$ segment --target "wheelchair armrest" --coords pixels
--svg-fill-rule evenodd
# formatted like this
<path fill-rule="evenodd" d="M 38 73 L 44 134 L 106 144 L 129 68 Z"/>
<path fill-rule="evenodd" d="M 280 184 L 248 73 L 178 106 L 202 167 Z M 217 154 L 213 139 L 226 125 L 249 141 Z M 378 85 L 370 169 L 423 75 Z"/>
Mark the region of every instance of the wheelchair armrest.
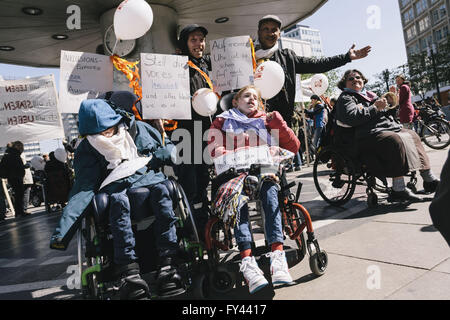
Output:
<path fill-rule="evenodd" d="M 93 216 L 96 224 L 98 225 L 102 225 L 103 226 L 108 224 L 109 222 L 109 195 L 105 193 L 100 193 L 96 195 L 95 195 L 91 203 L 93 211 Z"/>

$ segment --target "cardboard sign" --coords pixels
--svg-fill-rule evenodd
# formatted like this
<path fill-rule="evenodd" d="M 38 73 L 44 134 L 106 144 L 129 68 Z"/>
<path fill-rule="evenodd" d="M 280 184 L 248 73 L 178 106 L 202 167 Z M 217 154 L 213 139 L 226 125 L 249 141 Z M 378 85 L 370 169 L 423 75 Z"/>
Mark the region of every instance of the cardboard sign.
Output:
<path fill-rule="evenodd" d="M 143 117 L 146 119 L 191 119 L 191 104 L 189 74 L 188 60 L 188 56 L 158 54 L 150 53 L 141 53 L 141 60 L 142 98 L 142 105 Z"/>
<path fill-rule="evenodd" d="M 0 145 L 5 146 L 7 143 L 18 140 L 24 143 L 33 142 L 51 139 L 64 138 L 64 132 L 60 115 L 57 106 L 58 102 L 54 78 L 53 75 L 18 80 L 0 81 Z"/>
<path fill-rule="evenodd" d="M 211 65 L 212 67 L 211 78 L 214 87 L 214 91 L 220 93 L 224 91 L 239 89 L 247 85 L 253 84 L 253 66 L 250 40 L 250 36 L 239 36 L 237 37 L 225 38 L 214 40 L 210 42 L 211 54 Z"/>
<path fill-rule="evenodd" d="M 100 94 L 109 91 L 113 90 L 113 65 L 108 56 L 96 54 L 79 52 L 67 51 L 61 51 L 60 72 L 59 107 L 61 113 L 78 113 L 80 105 L 83 100 L 95 98 Z"/>

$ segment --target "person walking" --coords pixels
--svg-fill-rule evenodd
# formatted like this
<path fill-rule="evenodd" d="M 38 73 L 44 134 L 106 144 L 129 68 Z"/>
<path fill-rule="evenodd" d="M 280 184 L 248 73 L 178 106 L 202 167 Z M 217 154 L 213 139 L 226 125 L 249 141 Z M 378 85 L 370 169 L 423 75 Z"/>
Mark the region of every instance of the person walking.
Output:
<path fill-rule="evenodd" d="M 28 215 L 32 213 L 27 212 L 30 199 L 30 196 L 31 188 L 34 182 L 33 180 L 33 176 L 30 168 L 29 167 L 25 169 L 25 172 L 23 182 L 24 189 L 23 204 L 24 208 L 23 209 L 24 215 Z M 21 157 L 22 161 L 24 165 L 27 165 L 26 159 L 24 154 L 22 152 Z"/>
<path fill-rule="evenodd" d="M 4 157 L 2 158 L 2 162 L 1 166 L 5 172 L 8 183 L 11 187 L 14 194 L 14 202 L 15 218 L 24 217 L 24 206 L 23 202 L 24 196 L 24 186 L 23 181 L 25 173 L 25 170 L 28 166 L 24 164 L 20 155 L 23 153 L 24 149 L 23 143 L 20 141 L 15 141 L 8 145 Z"/>
<path fill-rule="evenodd" d="M 305 110 L 306 115 L 314 119 L 314 126 L 313 143 L 316 150 L 318 149 L 320 142 L 321 137 L 323 130 L 327 123 L 328 116 L 328 112 L 324 104 L 322 103 L 320 98 L 316 95 L 312 95 L 310 99 L 311 99 L 311 103 L 310 110 Z"/>
<path fill-rule="evenodd" d="M 414 113 L 414 108 L 412 104 L 411 95 L 410 84 L 403 75 L 398 75 L 396 78 L 396 82 L 398 90 L 399 116 L 400 122 L 406 130 L 407 129 L 414 130 L 413 122 L 415 111 Z"/>

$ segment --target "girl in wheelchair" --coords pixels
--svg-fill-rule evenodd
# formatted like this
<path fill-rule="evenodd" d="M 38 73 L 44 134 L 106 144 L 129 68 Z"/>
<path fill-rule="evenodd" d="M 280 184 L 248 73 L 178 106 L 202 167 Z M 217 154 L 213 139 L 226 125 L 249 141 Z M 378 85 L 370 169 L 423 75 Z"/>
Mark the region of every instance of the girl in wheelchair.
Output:
<path fill-rule="evenodd" d="M 218 115 L 211 125 L 208 141 L 210 154 L 213 159 L 222 155 L 233 152 L 241 148 L 271 144 L 271 134 L 278 129 L 279 146 L 296 154 L 301 143 L 277 111 L 270 113 L 259 111 L 262 104 L 260 91 L 254 86 L 246 86 L 237 93 L 232 100 L 233 108 Z M 233 215 L 235 218 L 231 226 L 234 226 L 234 233 L 242 261 L 240 265 L 240 269 L 249 287 L 249 293 L 253 293 L 269 284 L 259 266 L 251 250 L 251 235 L 249 227 L 248 207 L 242 194 L 235 197 L 232 204 L 225 209 L 218 204 L 218 200 L 225 204 L 230 199 L 225 199 L 239 184 L 243 185 L 244 174 L 223 184 L 218 190 L 213 208 L 219 216 Z M 271 248 L 270 257 L 270 269 L 273 284 L 292 283 L 292 278 L 289 272 L 283 245 L 282 218 L 278 201 L 278 192 L 277 177 L 273 175 L 272 179 L 265 180 L 261 186 L 259 195 L 265 214 L 265 226 L 267 241 Z"/>
<path fill-rule="evenodd" d="M 130 213 L 130 203 L 126 191 L 132 188 L 146 187 L 150 189 L 150 202 L 155 218 L 155 236 L 159 254 L 160 276 L 166 278 L 159 288 L 163 290 L 183 287 L 172 261 L 178 249 L 175 223 L 176 219 L 168 189 L 162 182 L 166 180 L 165 175 L 157 169 L 163 164 L 171 164 L 171 156 L 174 146 L 167 138 L 165 146 L 162 145 L 162 138 L 158 131 L 144 122 L 135 120 L 132 114 L 114 106 L 113 102 L 101 99 L 89 99 L 82 101 L 79 112 L 79 132 L 84 138 L 76 150 L 74 161 L 75 181 L 69 197 L 69 201 L 62 214 L 59 224 L 51 238 L 50 248 L 65 250 L 79 224 L 85 210 L 92 200 L 95 194 L 100 192 L 109 195 L 109 222 L 113 240 L 113 269 L 119 284 L 120 299 L 137 299 L 149 297 L 149 287 L 141 277 L 135 249 L 135 239 L 132 228 Z"/>

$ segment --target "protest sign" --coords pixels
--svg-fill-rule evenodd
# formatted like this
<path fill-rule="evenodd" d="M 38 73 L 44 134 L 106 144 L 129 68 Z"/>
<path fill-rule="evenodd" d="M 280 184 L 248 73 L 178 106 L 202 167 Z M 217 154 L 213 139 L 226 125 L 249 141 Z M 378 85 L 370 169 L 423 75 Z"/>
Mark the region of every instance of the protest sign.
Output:
<path fill-rule="evenodd" d="M 142 90 L 143 95 L 142 100 L 142 108 L 144 119 L 191 119 L 191 104 L 189 76 L 189 68 L 187 64 L 188 60 L 187 56 L 158 54 L 150 53 L 141 53 L 141 68 Z"/>
<path fill-rule="evenodd" d="M 17 80 L 0 81 L 0 145 L 5 146 L 8 142 L 19 140 L 25 143 L 65 137 L 60 115 L 57 106 L 57 94 L 53 75 L 39 77 Z"/>
<path fill-rule="evenodd" d="M 96 54 L 70 51 L 61 50 L 60 71 L 59 109 L 63 113 L 78 113 L 81 102 L 86 99 L 96 98 L 100 94 L 112 90 L 113 86 L 113 65 L 108 56 Z"/>
<path fill-rule="evenodd" d="M 252 54 L 249 36 L 237 36 L 239 37 L 224 38 L 210 41 L 211 55 L 211 68 L 212 66 L 211 78 L 214 87 L 214 91 L 220 93 L 224 91 L 239 89 L 247 85 L 253 84 L 253 69 Z"/>

